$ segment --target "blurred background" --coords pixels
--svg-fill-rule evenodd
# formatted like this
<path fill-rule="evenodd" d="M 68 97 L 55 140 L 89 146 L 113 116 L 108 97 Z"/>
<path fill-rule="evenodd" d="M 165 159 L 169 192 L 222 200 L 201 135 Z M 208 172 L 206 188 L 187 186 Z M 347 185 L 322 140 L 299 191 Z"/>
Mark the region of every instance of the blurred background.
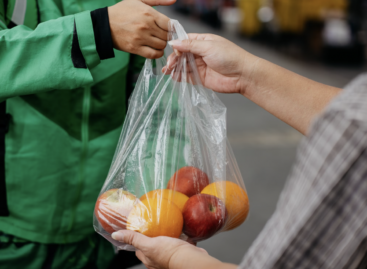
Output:
<path fill-rule="evenodd" d="M 251 53 L 270 61 L 299 74 L 322 83 L 342 88 L 359 74 L 367 70 L 366 60 L 367 50 L 367 0 L 200 0 L 178 0 L 173 7 L 157 7 L 158 11 L 180 22 L 188 33 L 211 33 L 223 36 Z M 238 162 L 250 198 L 250 214 L 245 223 L 233 231 L 222 233 L 197 245 L 207 250 L 209 254 L 223 261 L 239 264 L 244 255 L 275 210 L 278 198 L 293 164 L 302 135 L 248 100 L 237 95 L 217 94 L 228 108 L 227 119 L 228 136 Z M 138 269 L 146 268 L 142 265 L 133 268 Z"/>
<path fill-rule="evenodd" d="M 359 64 L 365 61 L 366 29 L 366 17 L 367 1 L 362 0 L 235 0 L 177 0 L 174 10 L 205 23 L 214 28 L 232 32 L 265 44 L 269 44 L 287 53 L 312 56 L 326 62 Z"/>

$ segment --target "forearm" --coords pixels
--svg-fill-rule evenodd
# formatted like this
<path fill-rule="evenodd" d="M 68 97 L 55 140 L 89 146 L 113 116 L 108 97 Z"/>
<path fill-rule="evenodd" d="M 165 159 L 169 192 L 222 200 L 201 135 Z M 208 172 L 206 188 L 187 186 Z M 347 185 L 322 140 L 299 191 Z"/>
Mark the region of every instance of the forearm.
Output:
<path fill-rule="evenodd" d="M 235 269 L 239 266 L 233 264 L 225 263 L 219 261 L 211 257 L 214 260 L 208 260 L 204 259 L 194 260 L 189 261 L 186 263 L 184 263 L 180 269 L 188 268 L 193 269 L 205 269 L 209 268 L 214 269 Z"/>
<path fill-rule="evenodd" d="M 177 254 L 182 256 L 178 258 L 179 262 L 174 262 L 171 267 L 171 263 L 169 267 L 169 269 L 184 269 L 188 268 L 193 269 L 204 269 L 208 268 L 219 269 L 233 269 L 237 268 L 237 265 L 226 263 L 224 263 L 207 254 L 203 255 L 202 253 L 198 252 L 194 253 L 190 252 L 189 258 L 181 258 L 187 256 L 185 255 L 181 255 L 182 253 L 178 252 L 179 253 Z M 174 258 L 170 260 L 174 260 L 176 258 Z"/>
<path fill-rule="evenodd" d="M 255 64 L 246 68 L 252 70 L 245 70 L 249 75 L 243 77 L 245 81 L 242 88 L 242 94 L 246 97 L 303 134 L 306 134 L 312 119 L 324 109 L 327 105 L 341 90 L 341 89 L 319 83 L 308 79 L 253 55 L 246 55 L 245 58 L 253 57 L 257 57 L 250 60 Z"/>

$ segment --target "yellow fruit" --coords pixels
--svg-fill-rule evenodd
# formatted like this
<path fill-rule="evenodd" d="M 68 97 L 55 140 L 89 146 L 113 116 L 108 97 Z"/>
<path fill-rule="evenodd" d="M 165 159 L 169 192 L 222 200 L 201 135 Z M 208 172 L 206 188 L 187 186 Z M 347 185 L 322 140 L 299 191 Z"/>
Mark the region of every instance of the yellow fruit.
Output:
<path fill-rule="evenodd" d="M 147 193 L 143 195 L 140 199 L 142 201 L 148 198 L 152 199 L 153 198 L 157 198 L 162 197 L 160 198 L 166 199 L 172 202 L 182 211 L 185 204 L 189 198 L 185 195 L 177 191 L 166 189 L 157 189 L 159 190 L 154 190 Z"/>
<path fill-rule="evenodd" d="M 166 236 L 177 238 L 181 235 L 183 226 L 183 217 L 181 211 L 175 204 L 168 200 L 160 197 L 147 198 L 140 202 L 136 204 L 130 213 L 127 219 L 127 229 L 139 232 L 149 237 Z"/>
<path fill-rule="evenodd" d="M 231 230 L 237 227 L 242 224 L 245 220 L 248 214 L 249 210 L 249 202 L 247 194 L 240 186 L 235 183 L 228 181 L 219 181 L 210 184 L 203 189 L 201 193 L 213 195 L 217 197 L 223 201 L 225 205 L 228 212 L 228 219 L 223 231 Z"/>

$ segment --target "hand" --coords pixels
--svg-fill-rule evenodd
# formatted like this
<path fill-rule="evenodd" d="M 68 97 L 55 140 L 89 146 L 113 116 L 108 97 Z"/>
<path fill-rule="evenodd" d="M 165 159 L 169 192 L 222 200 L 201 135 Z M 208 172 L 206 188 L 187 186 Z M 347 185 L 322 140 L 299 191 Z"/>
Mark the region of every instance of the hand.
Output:
<path fill-rule="evenodd" d="M 234 268 L 233 266 L 229 267 L 222 267 L 224 264 L 212 257 L 203 249 L 197 247 L 182 240 L 173 238 L 160 236 L 161 237 L 150 238 L 139 233 L 131 231 L 123 230 L 124 231 L 119 231 L 112 234 L 112 238 L 121 242 L 132 245 L 137 249 L 136 255 L 144 264 L 149 269 L 164 269 L 168 268 L 173 269 L 188 268 L 192 269 L 199 268 Z"/>
<path fill-rule="evenodd" d="M 207 34 L 190 34 L 189 39 L 181 42 L 175 40 L 170 42 L 174 50 L 180 52 L 189 52 L 194 54 L 195 59 L 201 81 L 205 87 L 221 93 L 239 93 L 274 115 L 305 135 L 306 134 L 311 122 L 318 114 L 322 112 L 332 99 L 340 93 L 341 89 L 329 86 L 310 80 L 274 64 L 253 55 L 249 53 L 227 40 L 218 36 Z M 190 68 L 184 69 L 187 74 L 179 73 L 180 70 L 175 71 L 175 66 L 181 57 L 173 54 L 169 56 L 167 66 L 163 68 L 162 72 L 168 74 L 172 74 L 173 79 L 180 80 L 183 75 L 191 76 Z"/>
<path fill-rule="evenodd" d="M 150 6 L 163 5 L 172 5 L 177 0 L 124 0 L 108 8 L 111 32 L 114 45 L 116 49 L 135 54 L 151 59 L 162 57 L 167 43 L 169 18 L 155 10 Z"/>
<path fill-rule="evenodd" d="M 212 34 L 189 34 L 189 40 L 180 41 L 176 40 L 170 42 L 174 50 L 181 52 L 189 52 L 194 54 L 198 70 L 203 86 L 218 92 L 225 93 L 243 93 L 251 79 L 252 70 L 259 59 L 256 56 L 252 55 L 226 39 Z M 175 65 L 180 56 L 176 53 L 169 56 L 167 66 L 161 71 L 167 74 L 171 74 L 174 70 Z"/>

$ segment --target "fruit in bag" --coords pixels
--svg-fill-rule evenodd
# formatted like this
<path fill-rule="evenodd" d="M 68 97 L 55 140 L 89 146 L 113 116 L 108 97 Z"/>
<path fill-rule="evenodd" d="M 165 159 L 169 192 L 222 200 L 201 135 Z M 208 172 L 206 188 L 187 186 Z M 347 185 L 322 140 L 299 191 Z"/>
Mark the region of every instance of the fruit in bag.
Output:
<path fill-rule="evenodd" d="M 102 227 L 110 234 L 117 230 L 126 229 L 127 216 L 128 216 L 133 207 L 137 203 L 137 198 L 132 194 L 126 191 L 119 189 L 111 189 L 102 194 L 98 199 L 96 203 L 94 213 Z"/>
<path fill-rule="evenodd" d="M 248 214 L 249 208 L 249 202 L 247 194 L 240 186 L 235 183 L 228 181 L 219 181 L 210 184 L 202 190 L 202 194 L 208 194 L 213 195 L 217 197 L 223 201 L 228 211 L 228 219 L 226 224 L 223 230 L 226 231 L 231 230 L 237 227 L 242 224 L 245 220 Z"/>
<path fill-rule="evenodd" d="M 167 185 L 167 189 L 175 190 L 184 194 L 190 197 L 201 192 L 203 188 L 209 184 L 209 179 L 206 173 L 195 167 L 189 166 L 185 166 L 180 169 L 172 176 Z"/>
<path fill-rule="evenodd" d="M 183 217 L 180 209 L 172 202 L 166 199 L 159 197 L 152 198 L 147 198 L 142 201 L 138 202 L 131 211 L 129 215 L 127 220 L 127 224 L 126 229 L 139 232 L 149 237 L 166 236 L 177 238 L 181 235 L 183 226 Z"/>
<path fill-rule="evenodd" d="M 178 238 L 192 242 L 206 239 L 222 231 L 234 229 L 244 222 L 250 209 L 241 174 L 227 137 L 226 116 L 226 108 L 213 91 L 202 86 L 194 55 L 185 53 L 178 57 L 175 67 L 171 74 L 164 73 L 163 68 L 168 63 L 165 57 L 153 60 L 147 59 L 129 101 L 129 106 L 113 160 L 97 201 L 93 221 L 94 229 L 119 249 L 135 251 L 134 247 L 115 240 L 110 236 L 114 231 L 122 229 L 132 230 L 150 237 L 163 236 Z M 188 36 L 178 21 L 170 20 L 168 35 L 168 40 L 187 40 Z"/>
<path fill-rule="evenodd" d="M 204 194 L 198 194 L 191 197 L 187 202 L 185 206 L 183 211 L 184 225 L 183 231 L 187 236 L 195 241 L 206 239 L 212 236 L 220 230 L 224 225 L 227 219 L 228 214 L 224 204 L 220 199 L 212 195 Z"/>
<path fill-rule="evenodd" d="M 148 198 L 152 199 L 153 198 L 157 198 L 162 197 L 160 198 L 166 199 L 174 203 L 181 211 L 181 213 L 183 209 L 185 204 L 189 198 L 185 195 L 179 192 L 173 190 L 165 189 L 157 189 L 159 190 L 154 190 L 147 193 L 143 195 L 140 199 L 142 201 Z"/>

